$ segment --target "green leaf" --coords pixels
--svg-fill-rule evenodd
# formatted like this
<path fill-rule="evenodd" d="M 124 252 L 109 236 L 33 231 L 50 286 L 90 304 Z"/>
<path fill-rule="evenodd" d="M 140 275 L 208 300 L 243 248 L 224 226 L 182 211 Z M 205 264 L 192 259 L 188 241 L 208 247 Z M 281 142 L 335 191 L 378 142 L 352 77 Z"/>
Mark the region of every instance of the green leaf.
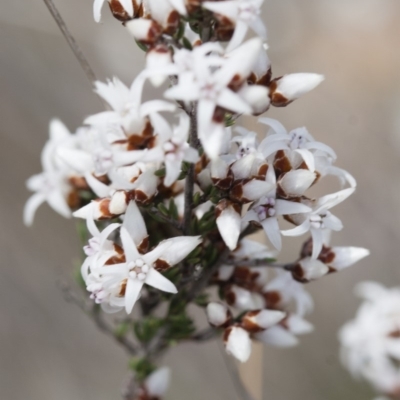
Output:
<path fill-rule="evenodd" d="M 206 307 L 208 305 L 209 301 L 209 295 L 207 294 L 201 294 L 194 300 L 195 304 L 199 306 L 200 307 Z"/>
<path fill-rule="evenodd" d="M 142 51 L 147 52 L 148 50 L 147 46 L 140 42 L 141 41 L 136 40 L 135 41 L 137 45 Z"/>
<path fill-rule="evenodd" d="M 156 176 L 162 178 L 166 176 L 166 169 L 164 168 L 163 168 L 156 170 L 154 173 Z"/>
<path fill-rule="evenodd" d="M 185 37 L 182 38 L 182 43 L 184 47 L 185 48 L 189 50 L 193 50 L 193 48 L 191 42 Z"/>
<path fill-rule="evenodd" d="M 184 21 L 181 21 L 179 27 L 179 28 L 175 35 L 175 39 L 179 41 L 184 36 L 185 30 L 186 25 Z"/>
<path fill-rule="evenodd" d="M 144 358 L 140 358 L 136 357 L 130 360 L 129 364 L 129 368 L 135 372 L 135 377 L 141 382 L 146 378 L 153 372 L 156 370 L 156 366 L 153 364 L 148 360 Z"/>
<path fill-rule="evenodd" d="M 175 202 L 173 198 L 171 198 L 169 204 L 169 209 L 168 207 L 169 213 L 173 219 L 178 220 L 179 216 L 178 209 Z"/>
<path fill-rule="evenodd" d="M 171 216 L 170 215 L 169 211 L 166 206 L 162 203 L 159 203 L 158 205 L 158 209 L 161 213 L 167 217 Z"/>
<path fill-rule="evenodd" d="M 115 336 L 118 338 L 122 338 L 126 336 L 126 335 L 129 331 L 130 326 L 130 322 L 126 321 L 123 321 L 117 326 L 114 332 Z"/>

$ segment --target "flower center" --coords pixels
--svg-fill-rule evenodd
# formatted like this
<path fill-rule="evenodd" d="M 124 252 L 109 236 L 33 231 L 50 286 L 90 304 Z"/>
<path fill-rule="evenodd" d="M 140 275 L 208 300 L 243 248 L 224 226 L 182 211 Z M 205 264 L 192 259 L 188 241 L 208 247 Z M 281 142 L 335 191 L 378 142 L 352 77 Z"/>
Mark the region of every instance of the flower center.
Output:
<path fill-rule="evenodd" d="M 204 98 L 211 100 L 215 100 L 217 97 L 219 93 L 219 92 L 214 83 L 206 83 L 202 86 L 201 91 L 201 96 Z"/>
<path fill-rule="evenodd" d="M 261 13 L 260 8 L 255 5 L 252 1 L 247 1 L 239 5 L 239 14 L 241 19 L 246 21 L 250 21 L 256 18 Z"/>
<path fill-rule="evenodd" d="M 329 215 L 327 214 L 321 214 L 319 215 L 314 215 L 310 216 L 310 223 L 312 228 L 317 229 L 323 229 L 325 228 L 324 219 Z"/>
<path fill-rule="evenodd" d="M 96 149 L 93 156 L 94 160 L 95 172 L 98 175 L 103 175 L 105 174 L 112 168 L 113 164 L 113 155 L 111 151 L 107 149 Z"/>
<path fill-rule="evenodd" d="M 130 262 L 128 266 L 129 268 L 129 276 L 131 279 L 135 279 L 140 281 L 144 281 L 146 278 L 150 268 L 149 267 L 142 259 L 137 259 L 137 260 Z"/>
<path fill-rule="evenodd" d="M 83 247 L 84 251 L 84 253 L 88 256 L 92 256 L 96 254 L 100 251 L 100 242 L 98 238 L 94 237 L 90 239 L 89 239 L 88 243 L 89 244 Z"/>
<path fill-rule="evenodd" d="M 276 215 L 276 213 L 275 206 L 276 202 L 275 198 L 265 198 L 265 199 L 262 204 L 258 206 L 255 208 L 255 212 L 256 212 L 260 221 L 262 221 L 269 217 L 272 217 Z"/>
<path fill-rule="evenodd" d="M 292 132 L 290 140 L 289 145 L 292 150 L 303 148 L 306 143 L 306 138 L 302 135 L 295 132 Z"/>

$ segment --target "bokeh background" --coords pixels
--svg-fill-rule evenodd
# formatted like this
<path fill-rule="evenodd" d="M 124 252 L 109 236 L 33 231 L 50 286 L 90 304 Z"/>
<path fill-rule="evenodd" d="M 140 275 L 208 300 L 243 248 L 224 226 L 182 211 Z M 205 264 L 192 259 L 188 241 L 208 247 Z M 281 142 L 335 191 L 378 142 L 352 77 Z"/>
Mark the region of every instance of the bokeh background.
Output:
<path fill-rule="evenodd" d="M 337 333 L 341 325 L 353 316 L 359 303 L 352 293 L 355 283 L 361 280 L 374 279 L 389 285 L 400 285 L 399 247 L 400 237 L 400 2 L 395 0 L 270 0 L 265 2 L 264 15 L 269 31 L 269 53 L 276 76 L 291 72 L 318 72 L 326 75 L 326 81 L 315 91 L 284 109 L 271 110 L 270 116 L 278 118 L 289 128 L 306 125 L 318 139 L 330 145 L 337 151 L 339 165 L 351 171 L 358 180 L 358 192 L 336 210 L 346 228 L 334 236 L 334 244 L 363 246 L 371 249 L 371 256 L 351 269 L 309 285 L 317 308 L 310 319 L 316 326 L 315 332 L 303 338 L 300 347 L 288 350 L 264 348 L 263 386 L 265 400 L 364 400 L 374 396 L 366 384 L 353 381 L 339 363 Z M 79 245 L 73 222 L 64 220 L 46 207 L 39 209 L 33 229 L 22 226 L 22 208 L 29 194 L 25 188 L 25 179 L 40 171 L 39 155 L 47 136 L 48 120 L 57 115 L 74 131 L 86 115 L 100 111 L 101 105 L 41 0 L 0 0 L 0 166 L 0 238 L 0 398 L 6 400 L 86 400 L 119 399 L 119 391 L 127 371 L 127 358 L 120 348 L 97 330 L 81 311 L 65 301 L 56 284 L 57 279 L 70 277 L 72 261 L 79 256 Z M 143 56 L 123 27 L 104 12 L 103 25 L 94 24 L 91 12 L 92 0 L 54 0 L 101 80 L 116 75 L 128 84 L 143 65 Z M 164 361 L 173 366 L 173 384 L 168 400 L 238 399 L 217 345 L 213 342 L 205 345 L 184 345 L 171 351 Z M 298 251 L 298 242 L 286 241 L 285 259 L 292 259 Z"/>

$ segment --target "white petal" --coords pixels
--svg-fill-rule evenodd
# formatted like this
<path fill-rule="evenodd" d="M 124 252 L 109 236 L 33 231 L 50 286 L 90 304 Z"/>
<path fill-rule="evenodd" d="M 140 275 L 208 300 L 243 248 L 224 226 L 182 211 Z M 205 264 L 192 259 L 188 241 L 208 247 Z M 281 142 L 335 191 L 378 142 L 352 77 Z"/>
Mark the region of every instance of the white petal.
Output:
<path fill-rule="evenodd" d="M 318 279 L 326 275 L 329 271 L 329 267 L 319 260 L 310 258 L 311 257 L 306 257 L 308 258 L 301 259 L 299 263 L 303 271 L 305 280 L 309 281 Z"/>
<path fill-rule="evenodd" d="M 125 212 L 127 208 L 127 194 L 123 191 L 115 191 L 112 196 L 109 205 L 109 212 L 114 215 L 119 215 L 125 213 Z"/>
<path fill-rule="evenodd" d="M 289 215 L 293 214 L 304 213 L 312 211 L 311 208 L 301 203 L 296 202 L 292 201 L 277 199 L 279 200 L 276 200 L 275 208 L 277 216 L 278 215 Z"/>
<path fill-rule="evenodd" d="M 184 149 L 184 161 L 192 163 L 197 163 L 199 160 L 199 155 L 198 150 L 195 149 L 191 147 Z"/>
<path fill-rule="evenodd" d="M 243 185 L 243 197 L 247 199 L 252 201 L 257 200 L 264 196 L 274 188 L 274 186 L 267 182 L 256 179 L 254 179 Z"/>
<path fill-rule="evenodd" d="M 280 80 L 277 81 L 277 87 L 276 92 L 280 94 L 284 97 L 290 101 L 294 100 L 298 98 L 317 87 L 324 79 L 324 76 L 312 73 L 296 73 L 283 76 Z"/>
<path fill-rule="evenodd" d="M 70 218 L 72 214 L 71 211 L 70 207 L 68 205 L 64 196 L 61 192 L 57 191 L 52 191 L 47 197 L 47 199 L 46 199 L 48 203 L 55 211 L 61 215 L 66 218 Z"/>
<path fill-rule="evenodd" d="M 159 398 L 164 397 L 168 389 L 170 383 L 171 375 L 170 369 L 168 367 L 164 367 L 158 369 L 148 376 L 145 381 L 144 384 L 150 397 Z"/>
<path fill-rule="evenodd" d="M 313 154 L 308 150 L 306 149 L 296 149 L 295 152 L 299 154 L 303 159 L 305 163 L 310 171 L 310 172 L 314 172 L 315 170 L 315 163 Z"/>
<path fill-rule="evenodd" d="M 258 325 L 260 328 L 267 329 L 277 324 L 281 321 L 286 317 L 286 313 L 285 313 L 281 311 L 274 310 L 270 310 L 264 309 L 266 310 L 262 310 L 257 314 L 251 318 L 257 326 Z"/>
<path fill-rule="evenodd" d="M 267 344 L 270 344 L 277 347 L 283 347 L 283 348 L 296 346 L 298 343 L 298 339 L 292 333 L 280 326 L 274 326 L 269 329 L 263 332 L 255 334 L 255 338 Z"/>
<path fill-rule="evenodd" d="M 312 244 L 313 242 L 312 251 L 312 257 L 313 259 L 317 259 L 322 249 L 323 245 L 323 234 L 321 230 L 322 229 L 315 229 L 311 228 L 310 230 L 312 237 Z"/>
<path fill-rule="evenodd" d="M 133 17 L 134 13 L 133 5 L 133 1 L 131 0 L 119 0 L 120 3 L 123 7 L 130 17 Z"/>
<path fill-rule="evenodd" d="M 128 279 L 126 288 L 125 297 L 125 309 L 127 314 L 130 314 L 136 302 L 140 295 L 141 290 L 143 286 L 143 282 L 135 279 Z"/>
<path fill-rule="evenodd" d="M 169 1 L 172 5 L 179 13 L 179 14 L 183 15 L 187 15 L 187 9 L 186 11 L 185 1 L 183 0 L 169 0 Z"/>
<path fill-rule="evenodd" d="M 135 244 L 131 236 L 130 236 L 128 231 L 123 227 L 121 227 L 120 234 L 121 239 L 123 247 L 125 253 L 126 261 L 129 262 L 134 261 L 140 257 Z"/>
<path fill-rule="evenodd" d="M 86 181 L 89 186 L 97 196 L 101 198 L 108 197 L 111 191 L 110 187 L 101 182 L 97 179 L 91 174 L 86 172 L 85 177 Z"/>
<path fill-rule="evenodd" d="M 287 325 L 290 331 L 296 335 L 299 335 L 311 333 L 314 329 L 313 325 L 299 316 L 294 314 L 290 315 L 286 322 Z"/>
<path fill-rule="evenodd" d="M 238 92 L 240 96 L 244 99 L 244 101 L 252 107 L 252 113 L 258 115 L 267 111 L 270 106 L 269 90 L 265 86 L 257 85 L 253 85 L 249 86 L 245 86 Z"/>
<path fill-rule="evenodd" d="M 127 208 L 122 226 L 126 229 L 132 238 L 137 247 L 142 243 L 142 242 L 148 235 L 145 223 L 142 215 L 135 201 L 131 201 Z"/>
<path fill-rule="evenodd" d="M 100 232 L 94 221 L 93 215 L 89 215 L 86 221 L 88 230 L 90 234 L 94 237 L 100 236 Z"/>
<path fill-rule="evenodd" d="M 223 89 L 217 99 L 217 104 L 222 107 L 226 109 L 237 113 L 252 114 L 252 110 L 251 106 L 247 103 L 240 96 L 229 89 Z"/>
<path fill-rule="evenodd" d="M 332 266 L 335 270 L 341 270 L 350 266 L 359 261 L 370 254 L 370 252 L 368 249 L 356 247 L 333 247 L 332 250 L 334 252 L 335 256 L 334 260 L 328 265 Z"/>
<path fill-rule="evenodd" d="M 317 202 L 317 206 L 315 212 L 317 213 L 322 210 L 327 210 L 333 207 L 342 202 L 350 196 L 355 190 L 355 188 L 349 188 L 337 192 L 332 194 L 327 195 L 320 198 Z"/>
<path fill-rule="evenodd" d="M 275 133 L 280 135 L 282 135 L 277 137 L 277 139 L 281 140 L 281 138 L 288 138 L 288 133 L 284 126 L 277 120 L 271 118 L 265 117 L 266 118 L 261 118 L 257 121 L 266 125 L 270 126 Z M 270 137 L 274 138 L 274 135 Z"/>
<path fill-rule="evenodd" d="M 99 23 L 101 19 L 101 10 L 105 0 L 95 0 L 94 3 L 93 7 L 94 19 L 97 23 Z"/>
<path fill-rule="evenodd" d="M 212 302 L 208 304 L 206 309 L 208 321 L 210 324 L 216 327 L 220 327 L 226 323 L 229 317 L 229 310 L 227 306 L 221 303 Z"/>
<path fill-rule="evenodd" d="M 44 195 L 40 193 L 34 193 L 28 200 L 25 205 L 24 209 L 23 218 L 25 225 L 30 226 L 32 225 L 36 211 L 38 208 L 46 199 L 45 195 Z"/>
<path fill-rule="evenodd" d="M 279 184 L 286 194 L 291 195 L 299 196 L 303 195 L 306 190 L 312 185 L 316 178 L 316 174 L 308 170 L 302 169 L 294 170 L 290 171 L 284 175 L 282 179 L 279 180 Z"/>
<path fill-rule="evenodd" d="M 213 100 L 203 99 L 201 99 L 198 103 L 198 119 L 199 131 L 200 129 L 199 135 L 205 135 L 207 130 L 211 124 L 215 109 L 216 104 Z"/>
<path fill-rule="evenodd" d="M 259 17 L 257 17 L 257 18 L 253 20 L 249 26 L 258 36 L 265 40 L 267 39 L 267 30 L 261 18 Z"/>
<path fill-rule="evenodd" d="M 229 52 L 238 47 L 243 41 L 245 37 L 248 30 L 248 25 L 244 22 L 240 20 L 238 20 L 236 24 L 234 33 L 230 42 L 226 49 L 226 52 Z"/>
<path fill-rule="evenodd" d="M 169 280 L 160 273 L 153 268 L 150 268 L 145 281 L 146 284 L 156 288 L 165 292 L 176 294 L 178 291 L 175 285 Z"/>
<path fill-rule="evenodd" d="M 285 230 L 281 231 L 281 234 L 285 236 L 299 236 L 307 232 L 309 232 L 308 231 L 310 227 L 310 223 L 308 219 L 301 223 L 303 224 L 297 226 L 294 228 L 289 230 Z"/>
<path fill-rule="evenodd" d="M 246 362 L 249 358 L 251 354 L 251 340 L 249 334 L 243 329 L 239 327 L 232 327 L 226 342 L 225 345 L 227 353 L 233 355 L 237 359 L 242 362 Z"/>
<path fill-rule="evenodd" d="M 230 205 L 229 207 L 223 210 L 216 220 L 217 225 L 220 233 L 225 243 L 231 251 L 236 248 L 238 239 L 240 235 L 241 229 L 241 217 Z"/>
<path fill-rule="evenodd" d="M 51 119 L 49 128 L 50 134 L 50 140 L 54 142 L 60 142 L 66 139 L 71 136 L 71 134 L 68 129 L 63 122 L 58 119 Z"/>
<path fill-rule="evenodd" d="M 201 236 L 181 236 L 169 239 L 164 242 L 169 243 L 169 247 L 165 249 L 160 259 L 167 261 L 169 265 L 173 266 L 179 263 L 199 245 L 202 241 Z"/>
<path fill-rule="evenodd" d="M 169 187 L 177 180 L 180 174 L 181 170 L 181 161 L 175 161 L 166 160 L 165 163 L 166 171 L 166 175 L 164 181 L 164 186 Z"/>
<path fill-rule="evenodd" d="M 280 230 L 277 218 L 273 217 L 270 217 L 261 222 L 261 224 L 267 236 L 271 242 L 274 247 L 279 251 L 281 250 L 282 246 L 282 241 L 281 237 Z"/>
<path fill-rule="evenodd" d="M 103 247 L 108 237 L 114 230 L 118 229 L 121 225 L 118 223 L 114 223 L 109 225 L 101 232 L 100 237 L 100 246 Z"/>
<path fill-rule="evenodd" d="M 142 104 L 140 108 L 140 116 L 143 117 L 153 114 L 161 112 L 173 112 L 177 109 L 176 105 L 170 102 L 165 101 L 161 100 L 151 100 L 153 101 L 148 101 Z"/>

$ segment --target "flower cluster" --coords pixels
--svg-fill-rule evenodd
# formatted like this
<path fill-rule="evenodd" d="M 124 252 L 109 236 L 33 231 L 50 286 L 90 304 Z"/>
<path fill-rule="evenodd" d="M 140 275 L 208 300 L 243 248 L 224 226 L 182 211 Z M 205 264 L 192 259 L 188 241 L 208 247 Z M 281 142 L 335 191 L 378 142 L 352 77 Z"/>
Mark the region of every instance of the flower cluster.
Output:
<path fill-rule="evenodd" d="M 386 399 L 400 399 L 400 373 L 399 369 L 400 355 L 400 288 L 388 289 L 377 283 L 371 282 L 359 283 L 356 289 L 357 294 L 364 299 L 364 303 L 360 307 L 354 320 L 347 323 L 342 329 L 339 336 L 342 347 L 341 351 L 343 363 L 355 377 L 364 379 L 371 383 L 378 393 L 384 395 Z M 383 400 L 383 396 L 378 399 Z"/>
<path fill-rule="evenodd" d="M 95 81 L 95 91 L 109 106 L 107 110 L 86 118 L 83 126 L 72 135 L 58 119 L 50 123 L 50 138 L 42 153 L 43 172 L 28 180 L 28 188 L 35 192 L 26 205 L 24 219 L 30 225 L 39 205 L 45 201 L 61 215 L 85 220 L 90 237 L 84 248 L 85 258 L 80 272 L 91 299 L 109 314 L 123 310 L 129 315 L 138 301 L 143 318 L 136 323 L 136 338 L 144 344 L 156 336 L 160 352 L 170 342 L 191 337 L 194 327 L 185 307 L 192 302 L 205 307 L 215 334 L 222 328 L 227 351 L 244 362 L 250 356 L 251 338 L 279 346 L 292 346 L 298 342 L 297 336 L 311 331 L 313 326 L 303 318 L 312 310 L 313 302 L 303 284 L 347 267 L 367 255 L 369 251 L 359 248 L 329 246 L 330 232 L 342 230 L 342 222 L 330 211 L 355 191 L 356 181 L 348 172 L 335 166 L 336 154 L 329 146 L 316 140 L 304 127 L 288 130 L 277 120 L 261 116 L 258 134 L 236 124 L 240 115 L 259 116 L 272 107 L 284 107 L 321 84 L 323 76 L 312 73 L 296 73 L 273 77 L 266 44 L 267 33 L 260 16 L 263 0 L 202 1 L 195 0 L 108 0 L 113 16 L 122 21 L 140 48 L 146 52 L 146 66 L 129 87 L 116 78 L 104 83 Z M 285 265 L 275 263 L 282 248 L 282 236 L 299 236 L 308 233 L 312 236 L 304 245 L 298 260 Z M 339 190 L 316 199 L 309 191 L 326 176 L 337 177 Z M 162 92 L 162 98 L 143 101 L 143 88 L 148 82 Z M 271 248 L 245 237 L 259 231 L 270 241 Z M 170 303 L 164 320 L 152 316 L 152 312 L 164 302 Z M 220 302 L 211 301 L 205 291 L 210 286 L 218 287 Z M 95 0 L 94 19 L 99 22 L 104 0 Z M 257 35 L 244 42 L 249 29 Z M 266 270 L 272 268 L 277 270 L 271 278 Z"/>

